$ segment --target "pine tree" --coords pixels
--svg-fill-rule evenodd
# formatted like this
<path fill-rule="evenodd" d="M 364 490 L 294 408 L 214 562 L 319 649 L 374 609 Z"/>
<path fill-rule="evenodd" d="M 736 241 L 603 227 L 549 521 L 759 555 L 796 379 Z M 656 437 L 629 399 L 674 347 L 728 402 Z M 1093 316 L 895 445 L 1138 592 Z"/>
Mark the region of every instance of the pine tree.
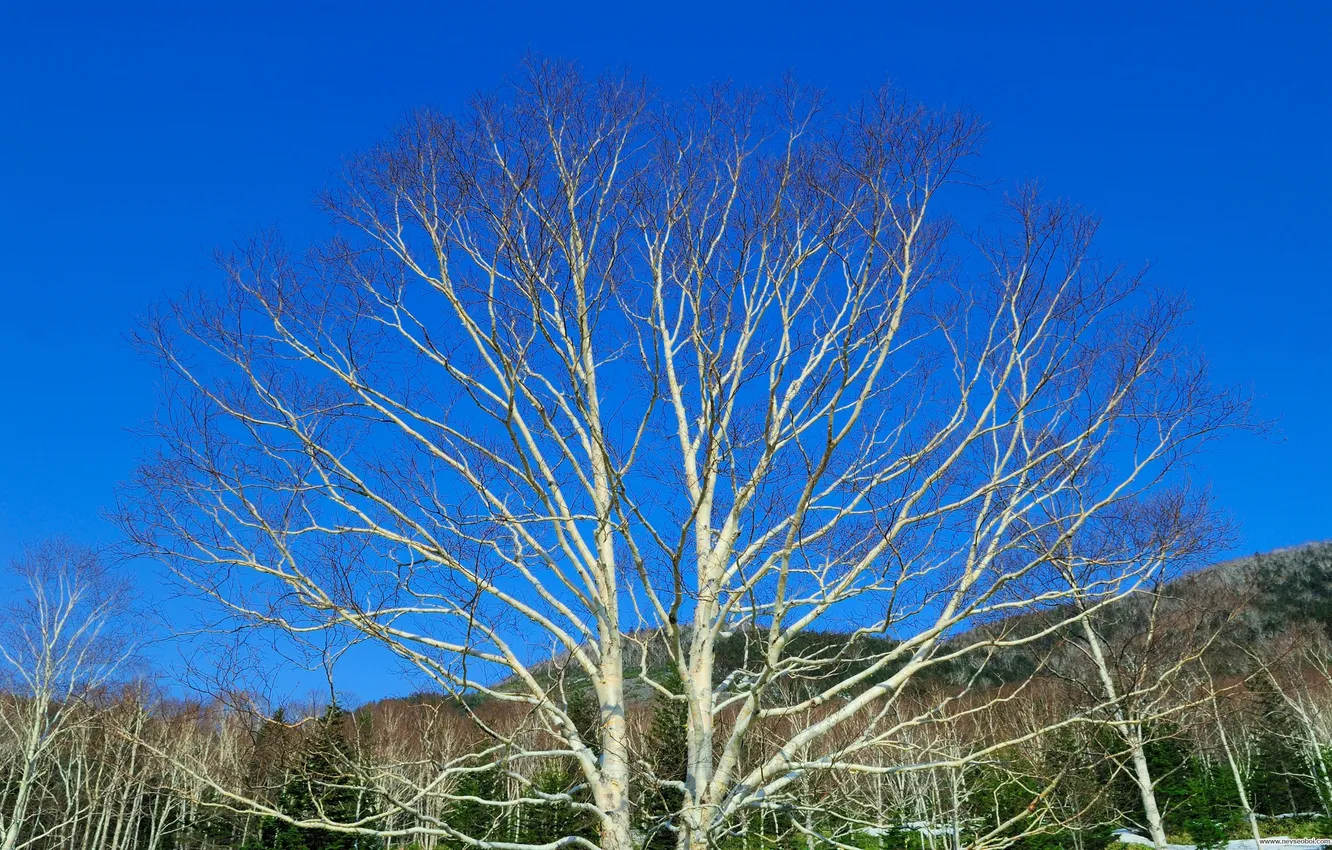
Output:
<path fill-rule="evenodd" d="M 450 807 L 445 819 L 458 832 L 477 839 L 492 838 L 504 835 L 504 809 L 477 800 L 503 800 L 504 778 L 497 767 L 489 766 L 482 770 L 467 773 L 459 781 L 452 793 L 458 798 L 475 798 L 456 800 Z M 462 848 L 468 846 L 457 842 L 445 842 L 443 846 Z"/>
<path fill-rule="evenodd" d="M 599 830 L 597 819 L 586 811 L 566 803 L 553 803 L 524 805 L 520 818 L 519 842 L 544 845 L 569 836 L 581 836 L 595 843 Z M 539 772 L 532 782 L 533 790 L 542 794 L 570 794 L 577 802 L 590 802 L 590 797 L 582 787 L 585 783 L 573 765 L 562 762 Z"/>
<path fill-rule="evenodd" d="M 653 699 L 653 712 L 650 736 L 655 763 L 654 777 L 666 781 L 685 782 L 687 772 L 687 707 L 682 701 L 669 699 L 657 692 Z M 683 803 L 683 794 L 678 788 L 654 786 L 642 789 L 642 801 L 639 807 L 639 827 L 646 836 L 644 850 L 673 850 L 676 844 L 676 834 L 672 827 L 674 817 Z M 660 684 L 673 694 L 683 694 L 683 683 L 673 667 L 658 678 Z"/>
<path fill-rule="evenodd" d="M 336 706 L 331 706 L 315 726 L 303 750 L 299 771 L 285 785 L 279 798 L 279 810 L 295 819 L 323 818 L 336 823 L 351 823 L 365 816 L 366 810 L 365 792 L 357 785 L 355 752 L 347 739 L 346 725 L 354 719 Z M 270 834 L 263 835 L 264 845 L 272 850 L 374 850 L 383 844 L 373 837 L 319 828 L 305 828 L 284 823 L 270 827 Z"/>
<path fill-rule="evenodd" d="M 1317 792 L 1307 775 L 1307 757 L 1295 743 L 1299 737 L 1296 723 L 1288 707 L 1269 681 L 1259 679 L 1255 684 L 1261 721 L 1255 745 L 1254 771 L 1249 783 L 1255 811 L 1267 815 L 1313 811 L 1322 808 Z"/>
<path fill-rule="evenodd" d="M 1258 601 L 1268 630 L 1278 631 L 1297 621 L 1320 624 L 1327 634 L 1332 638 L 1332 545 L 1312 545 L 1293 550 L 1256 556 L 1252 574 L 1259 593 Z"/>
<path fill-rule="evenodd" d="M 1239 799 L 1231 772 L 1226 768 L 1194 753 L 1188 760 L 1183 785 L 1186 794 L 1179 807 L 1178 814 L 1184 830 L 1188 833 L 1199 850 L 1212 850 L 1226 844 L 1231 831 L 1238 825 L 1241 815 Z"/>

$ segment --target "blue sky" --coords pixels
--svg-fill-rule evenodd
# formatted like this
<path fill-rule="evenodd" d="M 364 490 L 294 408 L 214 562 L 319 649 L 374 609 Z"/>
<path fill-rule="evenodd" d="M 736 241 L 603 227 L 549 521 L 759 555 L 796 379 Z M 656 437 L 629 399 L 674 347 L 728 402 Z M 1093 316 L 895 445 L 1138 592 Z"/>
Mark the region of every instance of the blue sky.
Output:
<path fill-rule="evenodd" d="M 343 158 L 377 141 L 414 106 L 456 109 L 475 91 L 496 86 L 527 50 L 578 60 L 590 71 L 629 66 L 668 93 L 721 78 L 761 85 L 788 70 L 843 97 L 887 77 L 929 105 L 970 106 L 990 124 L 981 170 L 989 179 L 1040 179 L 1049 193 L 1074 200 L 1103 216 L 1102 249 L 1131 266 L 1151 261 L 1153 279 L 1188 292 L 1196 307 L 1190 332 L 1214 363 L 1217 380 L 1251 389 L 1260 415 L 1277 421 L 1272 435 L 1231 437 L 1202 461 L 1220 503 L 1241 525 L 1241 553 L 1332 537 L 1332 346 L 1329 342 L 1332 203 L 1332 4 L 925 3 L 393 4 L 320 3 L 6 4 L 0 12 L 0 251 L 0 361 L 5 365 L 0 404 L 0 558 L 43 536 L 59 532 L 94 543 L 114 539 L 100 515 L 141 449 L 132 432 L 152 411 L 156 378 L 124 342 L 137 316 L 161 298 L 215 279 L 210 254 L 259 229 L 279 226 L 296 245 L 323 227 L 311 197 L 331 180 Z"/>

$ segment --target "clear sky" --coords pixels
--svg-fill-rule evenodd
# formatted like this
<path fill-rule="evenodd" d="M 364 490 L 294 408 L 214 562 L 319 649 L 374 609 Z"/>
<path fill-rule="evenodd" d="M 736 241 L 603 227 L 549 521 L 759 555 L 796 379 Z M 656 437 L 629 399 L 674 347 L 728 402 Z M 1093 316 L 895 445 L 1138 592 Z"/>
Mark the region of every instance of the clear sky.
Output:
<path fill-rule="evenodd" d="M 1251 388 L 1261 416 L 1278 421 L 1270 437 L 1233 437 L 1206 457 L 1203 472 L 1242 530 L 1241 552 L 1332 537 L 1332 356 L 1329 239 L 1332 213 L 1332 3 L 894 3 L 424 3 L 14 3 L 0 7 L 0 339 L 0 556 L 52 532 L 104 543 L 114 534 L 99 516 L 140 451 L 132 431 L 153 410 L 154 376 L 124 342 L 136 317 L 155 301 L 215 278 L 210 253 L 260 228 L 281 227 L 296 245 L 323 225 L 311 199 L 335 175 L 341 159 L 377 141 L 414 106 L 457 109 L 473 91 L 496 86 L 526 50 L 577 60 L 589 71 L 629 66 L 667 93 L 720 78 L 761 85 L 787 70 L 844 97 L 887 76 L 930 105 L 971 106 L 991 125 L 982 169 L 990 178 L 1041 179 L 1049 193 L 1073 199 L 1104 217 L 1102 249 L 1132 266 L 1151 261 L 1155 280 L 1187 290 L 1196 306 L 1191 333 L 1211 357 L 1219 381 Z"/>

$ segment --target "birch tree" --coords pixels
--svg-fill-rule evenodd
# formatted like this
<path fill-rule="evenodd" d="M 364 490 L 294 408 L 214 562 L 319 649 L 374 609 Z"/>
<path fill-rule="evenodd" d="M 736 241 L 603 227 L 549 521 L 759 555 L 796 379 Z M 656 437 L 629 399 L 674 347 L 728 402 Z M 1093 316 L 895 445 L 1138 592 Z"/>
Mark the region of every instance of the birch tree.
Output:
<path fill-rule="evenodd" d="M 970 627 L 1079 600 L 1053 630 L 1146 582 L 1178 535 L 1129 533 L 1164 490 L 1182 491 L 1181 467 L 1215 433 L 1239 420 L 1242 405 L 1211 388 L 1202 362 L 1178 342 L 1183 300 L 1097 257 L 1092 217 L 1024 188 L 1004 200 L 980 232 L 962 232 L 947 215 L 983 133 L 973 115 L 924 108 L 885 87 L 841 107 L 791 82 L 761 94 L 720 86 L 668 100 L 627 76 L 587 80 L 567 65 L 532 61 L 509 86 L 456 116 L 420 112 L 381 146 L 354 160 L 326 202 L 338 235 L 311 251 L 288 252 L 275 237 L 257 240 L 224 259 L 224 291 L 181 298 L 146 323 L 139 341 L 162 366 L 165 388 L 157 447 L 124 499 L 124 525 L 134 540 L 233 618 L 313 648 L 370 641 L 464 706 L 490 745 L 420 772 L 398 771 L 376 814 L 323 827 L 390 837 L 433 834 L 470 847 L 530 846 L 457 828 L 432 802 L 484 767 L 508 776 L 512 794 L 476 806 L 573 806 L 596 818 L 604 850 L 632 847 L 630 783 L 669 786 L 682 802 L 666 823 L 684 847 L 703 850 L 753 807 L 798 804 L 800 787 L 821 771 L 893 773 L 950 766 L 879 757 L 910 730 L 981 709 L 949 696 L 903 716 L 898 710 L 914 682 L 965 657 L 988 658 L 1045 633 L 958 640 Z M 625 720 L 635 693 L 679 701 L 687 713 L 685 779 L 656 777 L 631 757 Z M 552 794 L 532 786 L 533 763 L 556 758 L 577 766 L 580 788 Z M 477 704 L 511 704 L 524 720 L 516 729 L 491 725 Z M 217 782 L 229 805 L 288 817 Z M 575 716 L 575 694 L 591 693 L 597 714 L 590 729 Z M 967 750 L 947 759 L 958 768 L 984 752 Z M 570 835 L 540 847 L 594 844 Z"/>
<path fill-rule="evenodd" d="M 54 777 L 58 750 L 88 713 L 82 711 L 84 698 L 106 685 L 126 656 L 127 644 L 116 628 L 126 600 L 124 587 L 112 581 L 94 553 L 63 541 L 52 541 L 23 553 L 11 564 L 10 577 L 17 584 L 0 622 L 0 728 L 12 770 L 0 793 L 0 850 L 14 850 L 32 845 L 65 826 L 79 814 L 77 795 L 69 801 L 65 817 L 52 824 L 31 816 L 47 780 Z"/>
<path fill-rule="evenodd" d="M 1134 612 L 1119 612 L 1118 622 L 1098 625 L 1095 617 L 1084 617 L 1078 624 L 1079 640 L 1071 643 L 1081 655 L 1072 666 L 1088 669 L 1094 682 L 1093 702 L 1106 704 L 1109 723 L 1127 751 L 1131 776 L 1138 791 L 1149 835 L 1158 850 L 1164 850 L 1168 842 L 1162 813 L 1156 794 L 1156 780 L 1150 769 L 1146 747 L 1151 740 L 1153 723 L 1180 711 L 1187 700 L 1172 686 L 1176 678 L 1192 663 L 1198 660 L 1209 642 L 1205 635 L 1198 641 L 1196 624 L 1178 622 L 1179 618 L 1161 618 L 1161 608 L 1165 599 L 1161 588 L 1156 587 L 1145 602 L 1145 620 L 1139 628 L 1124 628 L 1123 620 L 1131 619 Z M 1100 631 L 1101 627 L 1117 625 L 1126 633 L 1111 643 Z"/>
<path fill-rule="evenodd" d="M 1254 841 L 1255 850 L 1261 848 L 1261 834 L 1256 813 L 1253 807 L 1247 787 L 1247 778 L 1227 730 L 1226 720 L 1223 716 L 1217 696 L 1218 690 L 1211 672 L 1203 665 L 1203 674 L 1206 679 L 1206 695 L 1222 754 L 1234 785 L 1239 804 Z"/>
<path fill-rule="evenodd" d="M 1332 716 L 1328 695 L 1332 693 L 1332 643 L 1321 629 L 1301 623 L 1256 648 L 1248 648 L 1248 655 L 1254 666 L 1253 678 L 1266 683 L 1294 722 L 1292 730 L 1280 730 L 1274 722 L 1271 731 L 1287 738 L 1294 751 L 1302 754 L 1306 773 L 1302 777 L 1298 772 L 1301 765 L 1283 764 L 1281 771 L 1292 777 L 1301 776 L 1315 791 L 1324 814 L 1332 814 L 1332 767 L 1329 763 L 1329 755 L 1332 751 Z"/>

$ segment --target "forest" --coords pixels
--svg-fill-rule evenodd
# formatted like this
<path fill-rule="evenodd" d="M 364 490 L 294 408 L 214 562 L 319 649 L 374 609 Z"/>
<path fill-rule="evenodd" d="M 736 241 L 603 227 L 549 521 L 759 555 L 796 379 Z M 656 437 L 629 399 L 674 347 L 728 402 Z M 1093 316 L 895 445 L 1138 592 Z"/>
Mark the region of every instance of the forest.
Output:
<path fill-rule="evenodd" d="M 1332 543 L 1290 549 L 1206 568 L 1109 608 L 1085 631 L 1066 629 L 1007 658 L 939 670 L 915 685 L 910 700 L 937 704 L 964 690 L 959 683 L 983 677 L 985 688 L 966 697 L 987 708 L 984 715 L 915 730 L 876 758 L 938 764 L 908 773 L 817 774 L 800 790 L 803 802 L 750 812 L 717 845 L 729 849 L 851 847 L 863 850 L 954 850 L 961 847 L 1100 848 L 1114 844 L 1119 830 L 1151 835 L 1144 802 L 1150 798 L 1169 842 L 1212 848 L 1255 835 L 1324 837 L 1332 833 L 1332 623 Z M 124 850 L 326 850 L 467 847 L 470 841 L 439 834 L 441 825 L 500 844 L 557 845 L 575 835 L 595 840 L 597 825 L 576 766 L 559 755 L 527 762 L 519 770 L 493 762 L 494 737 L 535 735 L 522 711 L 483 697 L 461 702 L 427 693 L 353 706 L 291 704 L 262 717 L 233 702 L 167 699 L 151 680 L 112 682 L 38 701 L 12 689 L 3 696 L 4 820 L 12 847 Z M 633 757 L 653 763 L 655 776 L 685 778 L 685 716 L 679 704 L 647 694 L 630 704 Z M 673 848 L 677 839 L 669 821 L 680 800 L 669 788 L 637 787 L 631 792 L 635 835 L 643 848 Z M 593 741 L 597 710 L 586 684 L 570 683 L 569 706 Z M 985 743 L 1012 740 L 1033 729 L 1044 730 L 983 760 L 957 764 L 950 760 Z M 735 636 L 715 674 L 722 679 L 743 664 L 744 634 Z M 445 789 L 428 784 L 445 764 L 466 766 Z M 810 642 L 840 646 L 846 636 L 822 632 Z M 1102 690 L 1114 686 L 1125 698 L 1107 710 Z M 1088 663 L 1090 642 L 1099 643 L 1104 669 Z M 1076 717 L 1078 722 L 1049 730 L 1050 717 Z M 1034 666 L 1043 671 L 1035 679 L 1011 672 Z M 301 824 L 316 818 L 349 827 Z"/>
<path fill-rule="evenodd" d="M 502 87 L 451 111 L 421 109 L 345 165 L 318 201 L 329 229 L 300 247 L 268 231 L 219 254 L 216 276 L 152 308 L 131 333 L 135 351 L 154 372 L 156 408 L 135 438 L 142 453 L 105 514 L 117 539 L 96 553 L 57 539 L 17 558 L 0 631 L 0 850 L 436 850 L 970 850 L 1104 847 L 1115 841 L 1214 848 L 1229 840 L 1332 836 L 1332 548 L 1317 544 L 1208 566 L 1241 537 L 1208 483 L 1207 451 L 1231 433 L 1262 431 L 1247 393 L 1215 378 L 1189 330 L 1184 293 L 1103 255 L 1097 217 L 1026 182 L 1002 191 L 975 178 L 988 125 L 967 109 L 926 107 L 887 82 L 840 101 L 789 76 L 761 89 L 718 83 L 669 97 L 628 72 L 586 76 L 575 64 L 530 55 Z M 358 664 L 375 664 L 377 688 L 411 698 L 351 700 L 342 685 Z M 282 695 L 285 675 L 314 676 L 323 695 L 301 701 Z"/>

